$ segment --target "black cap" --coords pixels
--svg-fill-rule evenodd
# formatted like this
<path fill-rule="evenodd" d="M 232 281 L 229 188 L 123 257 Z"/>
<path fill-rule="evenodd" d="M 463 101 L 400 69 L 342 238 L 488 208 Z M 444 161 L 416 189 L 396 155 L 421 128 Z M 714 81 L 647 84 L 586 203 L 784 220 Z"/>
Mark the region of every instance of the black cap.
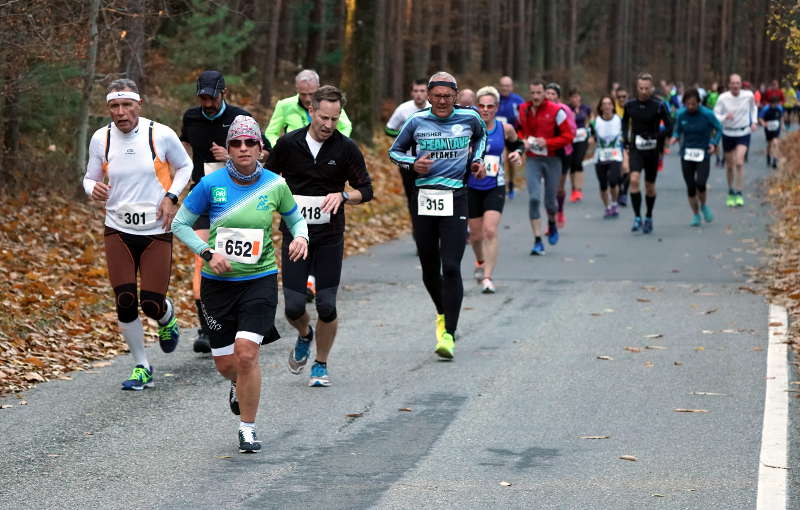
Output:
<path fill-rule="evenodd" d="M 197 90 L 196 95 L 208 95 L 214 97 L 218 96 L 225 88 L 225 82 L 222 73 L 212 70 L 207 70 L 200 74 L 197 80 Z"/>

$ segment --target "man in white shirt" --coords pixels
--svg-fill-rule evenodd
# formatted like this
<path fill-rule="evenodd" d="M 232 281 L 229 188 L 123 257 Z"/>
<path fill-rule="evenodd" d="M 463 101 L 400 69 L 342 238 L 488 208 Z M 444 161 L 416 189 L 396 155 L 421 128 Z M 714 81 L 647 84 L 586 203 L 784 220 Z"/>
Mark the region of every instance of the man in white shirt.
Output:
<path fill-rule="evenodd" d="M 726 201 L 727 207 L 740 207 L 744 205 L 742 190 L 745 155 L 748 149 L 750 141 L 750 134 L 758 128 L 758 111 L 754 96 L 751 91 L 742 89 L 742 80 L 739 74 L 730 74 L 728 90 L 720 95 L 714 108 L 714 113 L 720 121 L 723 127 L 723 133 L 722 140 L 729 191 Z"/>

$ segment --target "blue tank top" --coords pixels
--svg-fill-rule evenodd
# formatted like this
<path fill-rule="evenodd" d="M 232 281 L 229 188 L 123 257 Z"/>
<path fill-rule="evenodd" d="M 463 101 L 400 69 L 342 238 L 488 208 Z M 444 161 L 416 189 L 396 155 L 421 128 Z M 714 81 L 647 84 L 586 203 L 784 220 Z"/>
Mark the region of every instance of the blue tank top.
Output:
<path fill-rule="evenodd" d="M 488 190 L 500 186 L 504 186 L 503 152 L 505 147 L 505 139 L 503 122 L 499 120 L 495 119 L 495 125 L 493 131 L 487 131 L 487 140 L 484 161 L 488 173 L 490 165 L 495 157 L 498 167 L 496 176 L 487 176 L 481 179 L 477 179 L 470 173 L 468 180 L 468 187 L 480 190 Z"/>

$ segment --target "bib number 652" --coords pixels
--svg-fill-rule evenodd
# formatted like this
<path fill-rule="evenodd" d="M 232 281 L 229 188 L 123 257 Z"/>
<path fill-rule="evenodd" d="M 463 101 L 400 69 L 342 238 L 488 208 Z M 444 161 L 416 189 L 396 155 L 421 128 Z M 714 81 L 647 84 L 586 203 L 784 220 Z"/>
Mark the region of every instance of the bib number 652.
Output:
<path fill-rule="evenodd" d="M 453 216 L 453 190 L 439 190 L 419 189 L 418 200 L 418 214 L 422 216 Z"/>

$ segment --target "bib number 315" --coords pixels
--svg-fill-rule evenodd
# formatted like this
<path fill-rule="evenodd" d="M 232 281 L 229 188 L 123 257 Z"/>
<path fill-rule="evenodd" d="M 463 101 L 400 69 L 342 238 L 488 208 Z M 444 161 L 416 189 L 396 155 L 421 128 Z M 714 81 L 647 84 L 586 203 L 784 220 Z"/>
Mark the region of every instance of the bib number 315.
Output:
<path fill-rule="evenodd" d="M 418 198 L 418 214 L 422 216 L 453 216 L 453 190 L 439 190 L 419 189 Z"/>
<path fill-rule="evenodd" d="M 263 229 L 219 228 L 217 231 L 215 245 L 215 251 L 222 254 L 230 261 L 246 264 L 256 264 L 260 258 L 262 253 L 263 235 Z"/>

